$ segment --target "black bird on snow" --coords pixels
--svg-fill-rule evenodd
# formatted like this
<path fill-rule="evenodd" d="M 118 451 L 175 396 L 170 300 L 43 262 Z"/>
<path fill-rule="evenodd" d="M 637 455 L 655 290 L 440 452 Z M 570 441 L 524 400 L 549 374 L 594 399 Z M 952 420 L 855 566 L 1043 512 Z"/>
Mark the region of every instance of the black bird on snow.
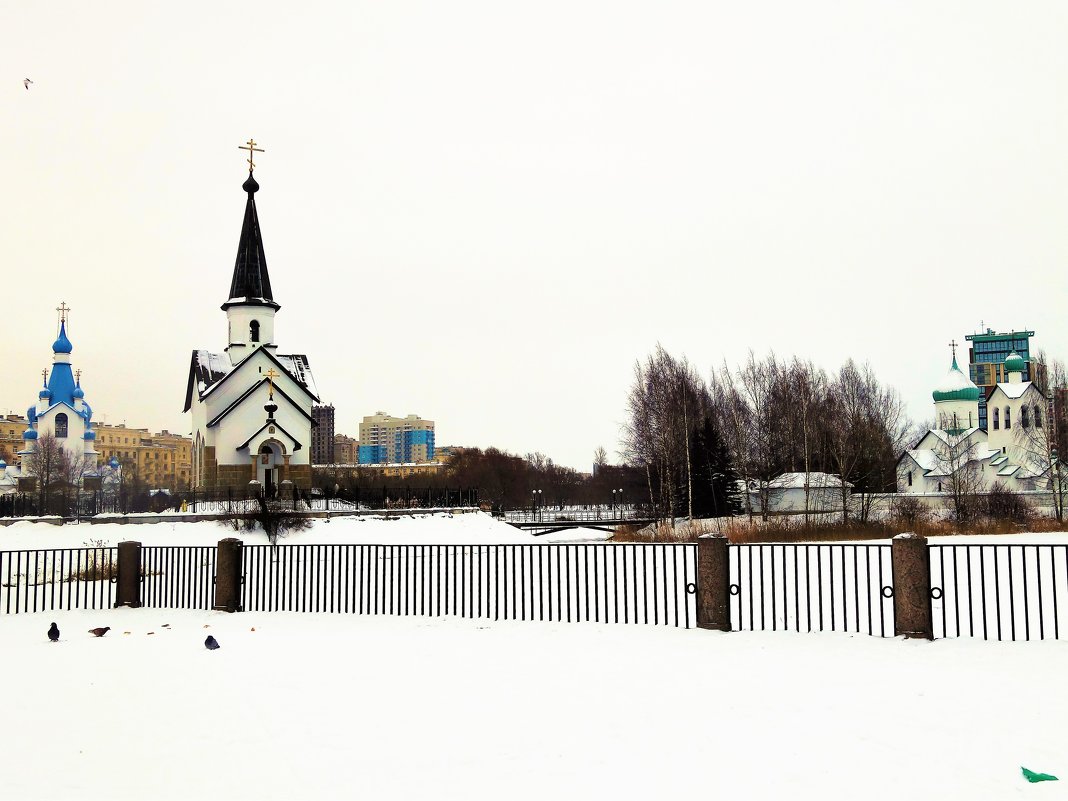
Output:
<path fill-rule="evenodd" d="M 220 646 L 216 639 L 212 635 L 208 635 L 204 643 L 206 649 L 211 650 L 215 650 L 221 647 Z"/>
<path fill-rule="evenodd" d="M 57 642 L 59 638 L 60 634 L 59 630 L 56 623 L 52 622 L 50 627 L 48 631 L 48 637 L 51 642 Z"/>

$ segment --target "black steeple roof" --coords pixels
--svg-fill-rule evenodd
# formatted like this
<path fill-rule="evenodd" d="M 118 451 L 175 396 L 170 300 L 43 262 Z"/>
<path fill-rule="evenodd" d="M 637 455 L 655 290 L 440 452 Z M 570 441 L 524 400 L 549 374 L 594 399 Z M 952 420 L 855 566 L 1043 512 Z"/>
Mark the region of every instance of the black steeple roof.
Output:
<path fill-rule="evenodd" d="M 274 302 L 266 262 L 254 196 L 260 187 L 250 172 L 249 177 L 242 186 L 248 195 L 230 291 L 227 302 L 222 306 L 223 311 L 234 305 L 259 305 L 272 307 L 277 310 L 281 307 Z"/>

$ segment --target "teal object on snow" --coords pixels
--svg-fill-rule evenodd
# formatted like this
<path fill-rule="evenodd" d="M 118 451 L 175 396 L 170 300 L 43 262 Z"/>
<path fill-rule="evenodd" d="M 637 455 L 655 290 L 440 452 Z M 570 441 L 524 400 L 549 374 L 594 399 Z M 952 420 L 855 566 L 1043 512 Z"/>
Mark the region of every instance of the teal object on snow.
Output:
<path fill-rule="evenodd" d="M 1034 783 L 1044 781 L 1055 781 L 1059 780 L 1058 777 L 1049 774 L 1033 772 L 1025 767 L 1021 767 L 1023 775 L 1029 782 Z"/>

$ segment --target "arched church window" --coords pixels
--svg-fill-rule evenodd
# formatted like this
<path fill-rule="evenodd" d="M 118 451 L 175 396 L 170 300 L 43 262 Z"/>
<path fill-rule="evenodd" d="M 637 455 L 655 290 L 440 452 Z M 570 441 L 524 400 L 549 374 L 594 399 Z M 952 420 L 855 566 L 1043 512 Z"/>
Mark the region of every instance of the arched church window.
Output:
<path fill-rule="evenodd" d="M 60 413 L 56 415 L 55 426 L 55 438 L 66 438 L 68 435 L 68 416 L 64 413 Z"/>
<path fill-rule="evenodd" d="M 1020 425 L 1025 429 L 1030 428 L 1029 406 L 1023 405 L 1021 408 Z"/>
<path fill-rule="evenodd" d="M 993 411 L 993 430 L 1000 430 L 1000 410 L 995 407 Z"/>
<path fill-rule="evenodd" d="M 1042 428 L 1042 417 L 1041 410 L 1040 406 L 1036 404 L 1034 408 L 1034 424 L 1035 428 Z"/>
<path fill-rule="evenodd" d="M 260 325 L 257 320 L 253 320 L 250 324 L 250 342 L 260 342 Z"/>
<path fill-rule="evenodd" d="M 1011 411 L 1010 407 L 1005 407 L 1004 412 L 1004 417 L 1005 429 L 1007 430 L 1011 428 Z"/>
<path fill-rule="evenodd" d="M 958 429 L 958 421 L 957 414 L 954 412 L 952 416 L 952 424 L 954 429 Z"/>

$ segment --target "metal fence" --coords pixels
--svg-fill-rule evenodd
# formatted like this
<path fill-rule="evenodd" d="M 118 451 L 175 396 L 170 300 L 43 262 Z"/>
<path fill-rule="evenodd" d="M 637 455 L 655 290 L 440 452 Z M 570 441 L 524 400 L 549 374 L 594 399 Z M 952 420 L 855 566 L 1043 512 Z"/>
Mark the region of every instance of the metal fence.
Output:
<path fill-rule="evenodd" d="M 1068 597 L 1068 545 L 995 544 L 991 545 L 951 544 L 947 545 L 930 545 L 932 612 L 934 636 L 939 638 L 965 636 L 999 640 L 1060 639 L 1059 607 Z"/>
<path fill-rule="evenodd" d="M 143 546 L 141 553 L 141 605 L 151 607 L 212 610 L 214 603 L 214 586 L 216 571 L 217 546 Z"/>
<path fill-rule="evenodd" d="M 731 624 L 735 630 L 772 630 L 857 632 L 883 637 L 894 636 L 891 546 L 862 544 L 756 544 L 729 546 Z"/>
<path fill-rule="evenodd" d="M 0 551 L 0 611 L 6 614 L 28 613 L 62 609 L 104 609 L 114 604 L 114 581 L 117 575 L 116 549 L 107 547 L 64 549 Z"/>
<path fill-rule="evenodd" d="M 332 612 L 378 615 L 449 615 L 472 618 L 574 622 L 629 623 L 691 627 L 695 620 L 696 545 L 539 544 L 535 545 L 377 545 L 337 545 L 249 546 L 244 547 L 243 606 L 245 610 Z"/>

